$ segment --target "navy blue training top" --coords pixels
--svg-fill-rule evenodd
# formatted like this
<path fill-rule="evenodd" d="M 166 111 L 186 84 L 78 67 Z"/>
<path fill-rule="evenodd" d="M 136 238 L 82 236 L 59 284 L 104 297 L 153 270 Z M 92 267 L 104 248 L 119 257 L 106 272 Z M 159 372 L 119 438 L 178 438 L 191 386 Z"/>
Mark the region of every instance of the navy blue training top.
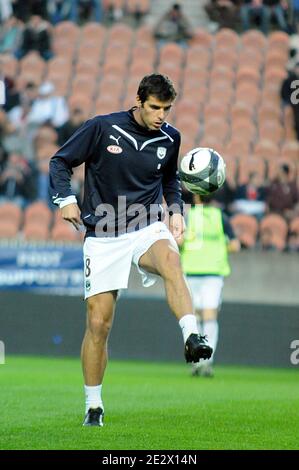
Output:
<path fill-rule="evenodd" d="M 58 205 L 62 198 L 72 195 L 71 182 L 72 168 L 85 163 L 85 173 L 84 196 L 81 215 L 83 222 L 87 229 L 87 236 L 116 236 L 128 231 L 133 231 L 158 220 L 157 208 L 162 202 L 162 195 L 173 212 L 182 212 L 183 204 L 181 196 L 181 188 L 177 168 L 177 164 L 180 142 L 180 133 L 168 123 L 164 123 L 159 131 L 150 131 L 136 122 L 132 110 L 97 116 L 85 122 L 57 152 L 50 160 L 50 194 L 54 203 Z M 141 203 L 144 207 L 137 211 Z M 136 220 L 143 220 L 137 225 Z"/>

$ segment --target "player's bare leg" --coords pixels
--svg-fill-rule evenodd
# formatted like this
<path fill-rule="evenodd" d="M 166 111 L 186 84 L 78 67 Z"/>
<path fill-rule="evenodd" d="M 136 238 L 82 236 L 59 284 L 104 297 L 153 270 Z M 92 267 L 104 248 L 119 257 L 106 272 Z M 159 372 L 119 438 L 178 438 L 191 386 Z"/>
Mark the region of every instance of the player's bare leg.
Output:
<path fill-rule="evenodd" d="M 179 254 L 171 244 L 169 240 L 159 240 L 153 244 L 145 254 L 140 258 L 139 263 L 140 267 L 152 273 L 160 275 L 164 281 L 167 300 L 170 308 L 177 318 L 182 329 L 185 345 L 185 357 L 187 362 L 197 362 L 201 358 L 207 359 L 211 356 L 212 350 L 203 337 L 198 337 L 198 330 L 195 316 L 193 312 L 193 305 L 191 295 L 186 280 L 182 271 Z"/>
<path fill-rule="evenodd" d="M 81 355 L 82 365 L 85 383 L 86 403 L 86 415 L 84 425 L 102 425 L 103 411 L 104 409 L 101 396 L 101 390 L 103 378 L 107 362 L 107 343 L 110 330 L 112 325 L 117 292 L 115 291 L 97 294 L 87 299 L 87 317 L 86 330 L 81 349 Z"/>
<path fill-rule="evenodd" d="M 139 263 L 140 267 L 152 273 L 160 275 L 164 281 L 167 299 L 170 307 L 178 320 L 179 320 L 187 313 L 193 313 L 193 307 L 191 295 L 182 271 L 179 254 L 171 244 L 169 240 L 159 240 L 153 244 L 145 254 L 141 256 Z"/>

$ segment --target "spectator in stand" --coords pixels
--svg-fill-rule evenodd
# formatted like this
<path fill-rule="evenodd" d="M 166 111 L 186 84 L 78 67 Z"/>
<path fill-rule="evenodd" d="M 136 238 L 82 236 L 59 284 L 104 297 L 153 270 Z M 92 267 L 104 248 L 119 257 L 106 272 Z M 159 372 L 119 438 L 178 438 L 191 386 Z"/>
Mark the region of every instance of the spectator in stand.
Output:
<path fill-rule="evenodd" d="M 294 69 L 289 71 L 288 76 L 282 83 L 281 92 L 281 97 L 284 105 L 289 105 L 293 108 L 294 121 L 294 125 L 296 132 L 297 140 L 299 140 L 299 98 L 298 94 L 299 74 L 299 61 L 295 65 Z M 297 84 L 294 82 L 297 81 Z"/>
<path fill-rule="evenodd" d="M 236 28 L 239 16 L 239 10 L 240 0 L 211 0 L 205 5 L 205 9 L 209 17 L 212 22 L 216 23 L 218 28 L 230 28 L 234 29 Z"/>
<path fill-rule="evenodd" d="M 38 96 L 38 88 L 33 82 L 29 82 L 19 96 L 20 102 L 10 110 L 7 114 L 12 130 L 11 135 L 7 138 L 8 142 L 9 151 L 16 151 L 20 148 L 22 148 L 22 152 L 28 160 L 32 160 L 34 156 L 33 140 L 35 134 L 36 126 L 30 124 L 29 117 L 32 106 Z"/>
<path fill-rule="evenodd" d="M 8 112 L 12 109 L 20 104 L 20 95 L 16 87 L 16 84 L 14 80 L 10 78 L 4 78 L 5 90 L 5 104 L 3 105 L 3 109 L 7 112 Z"/>
<path fill-rule="evenodd" d="M 12 0 L 0 0 L 0 24 L 4 23 L 4 22 L 12 16 L 13 12 L 12 4 Z"/>
<path fill-rule="evenodd" d="M 27 23 L 32 15 L 36 15 L 40 16 L 45 19 L 47 19 L 47 0 L 12 0 L 13 14 L 19 19 L 25 23 Z"/>
<path fill-rule="evenodd" d="M 47 0 L 47 8 L 48 18 L 50 22 L 54 25 L 62 21 L 65 21 L 70 19 L 71 12 L 72 8 L 72 0 Z"/>
<path fill-rule="evenodd" d="M 79 24 L 84 23 L 88 21 L 92 21 L 101 22 L 102 18 L 101 4 L 101 0 L 72 0 L 71 20 Z"/>
<path fill-rule="evenodd" d="M 3 109 L 7 112 L 19 104 L 20 100 L 19 95 L 19 93 L 16 88 L 15 81 L 11 78 L 6 77 L 5 74 L 5 62 L 1 59 L 1 55 L 0 58 L 0 79 L 4 81 L 4 90 L 5 88 L 4 102 L 2 103 Z"/>
<path fill-rule="evenodd" d="M 232 212 L 236 213 L 237 212 L 255 216 L 256 218 L 261 219 L 265 213 L 266 209 L 266 189 L 258 173 L 253 172 L 249 176 L 248 182 L 244 184 L 238 186 L 235 193 L 235 200 L 231 207 Z"/>
<path fill-rule="evenodd" d="M 38 126 L 44 123 L 49 122 L 56 128 L 60 127 L 68 120 L 69 114 L 67 105 L 66 101 L 64 97 L 55 95 L 55 88 L 52 82 L 44 82 L 39 89 L 39 97 L 34 101 L 30 112 L 28 116 L 28 122 L 33 125 Z"/>
<path fill-rule="evenodd" d="M 0 54 L 5 53 L 14 54 L 17 49 L 18 49 L 23 28 L 21 24 L 17 18 L 12 16 L 5 21 L 1 28 L 0 33 Z"/>
<path fill-rule="evenodd" d="M 277 177 L 275 179 L 269 186 L 268 190 L 267 201 L 268 207 L 270 212 L 274 212 L 279 214 L 287 220 L 292 219 L 294 215 L 299 214 L 299 194 L 297 185 L 295 180 L 292 180 L 290 174 L 290 167 L 286 164 L 282 164 L 279 168 Z"/>
<path fill-rule="evenodd" d="M 226 180 L 221 188 L 213 194 L 213 203 L 215 207 L 217 207 L 222 210 L 224 214 L 229 215 L 230 215 L 230 211 L 231 203 L 233 202 L 234 196 L 235 186 L 234 188 L 233 183 Z"/>
<path fill-rule="evenodd" d="M 183 12 L 181 5 L 176 3 L 172 5 L 172 6 L 161 18 L 154 29 L 154 34 L 155 38 L 161 41 L 161 43 L 172 41 L 176 42 L 180 44 L 185 45 L 188 40 L 192 38 L 193 35 L 191 25 L 188 19 Z"/>
<path fill-rule="evenodd" d="M 124 14 L 123 8 L 119 5 L 118 5 L 111 3 L 106 6 L 105 10 L 104 19 L 104 23 L 108 26 L 110 26 L 116 22 L 120 21 L 123 18 Z"/>
<path fill-rule="evenodd" d="M 294 34 L 298 34 L 299 13 L 299 0 L 291 0 L 292 14 L 292 18 L 293 32 Z"/>
<path fill-rule="evenodd" d="M 34 186 L 32 177 L 33 173 L 29 163 L 21 153 L 11 153 L 8 157 L 0 177 L 0 200 L 11 200 L 23 207 L 25 206 L 27 201 L 34 198 Z"/>
<path fill-rule="evenodd" d="M 57 129 L 58 133 L 58 142 L 59 146 L 62 146 L 73 134 L 85 121 L 87 118 L 82 109 L 79 108 L 75 108 L 71 110 L 69 120 L 65 122 L 63 126 L 62 126 Z"/>
<path fill-rule="evenodd" d="M 261 30 L 264 34 L 268 34 L 272 14 L 274 15 L 278 24 L 279 28 L 284 31 L 288 29 L 286 20 L 284 15 L 284 11 L 287 7 L 285 1 L 286 0 L 244 0 L 240 10 L 242 25 L 244 32 L 250 28 L 250 23 L 252 18 L 259 20 Z"/>
<path fill-rule="evenodd" d="M 30 51 L 35 50 L 46 60 L 52 57 L 51 44 L 51 38 L 49 30 L 48 23 L 39 16 L 34 14 L 30 19 L 23 32 L 21 41 L 20 48 L 16 53 L 17 58 L 19 59 L 26 55 Z"/>

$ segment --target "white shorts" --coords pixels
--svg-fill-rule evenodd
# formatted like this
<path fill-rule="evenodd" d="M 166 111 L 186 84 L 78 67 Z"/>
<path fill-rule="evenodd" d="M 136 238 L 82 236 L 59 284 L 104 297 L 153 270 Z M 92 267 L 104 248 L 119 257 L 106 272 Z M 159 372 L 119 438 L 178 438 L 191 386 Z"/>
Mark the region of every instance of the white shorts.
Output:
<path fill-rule="evenodd" d="M 192 293 L 193 301 L 195 309 L 217 309 L 221 306 L 222 296 L 223 282 L 223 277 L 219 276 L 187 276 L 187 280 Z"/>
<path fill-rule="evenodd" d="M 84 281 L 85 299 L 99 293 L 127 288 L 132 263 L 136 266 L 142 277 L 143 286 L 148 287 L 154 284 L 158 277 L 140 268 L 138 263 L 140 258 L 156 241 L 164 239 L 169 240 L 174 248 L 178 251 L 177 245 L 173 236 L 164 223 L 160 222 L 156 222 L 138 231 L 125 234 L 114 238 L 110 237 L 104 238 L 90 237 L 86 238 L 83 248 L 84 260 Z"/>

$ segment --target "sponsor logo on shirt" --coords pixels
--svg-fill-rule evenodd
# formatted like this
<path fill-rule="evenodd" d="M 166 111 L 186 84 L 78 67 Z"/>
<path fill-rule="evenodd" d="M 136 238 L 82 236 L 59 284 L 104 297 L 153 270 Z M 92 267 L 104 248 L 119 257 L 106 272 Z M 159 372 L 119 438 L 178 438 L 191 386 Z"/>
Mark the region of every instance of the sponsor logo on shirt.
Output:
<path fill-rule="evenodd" d="M 116 145 L 109 145 L 107 148 L 107 150 L 111 153 L 115 154 L 119 154 L 123 152 L 123 150 L 120 146 Z"/>

